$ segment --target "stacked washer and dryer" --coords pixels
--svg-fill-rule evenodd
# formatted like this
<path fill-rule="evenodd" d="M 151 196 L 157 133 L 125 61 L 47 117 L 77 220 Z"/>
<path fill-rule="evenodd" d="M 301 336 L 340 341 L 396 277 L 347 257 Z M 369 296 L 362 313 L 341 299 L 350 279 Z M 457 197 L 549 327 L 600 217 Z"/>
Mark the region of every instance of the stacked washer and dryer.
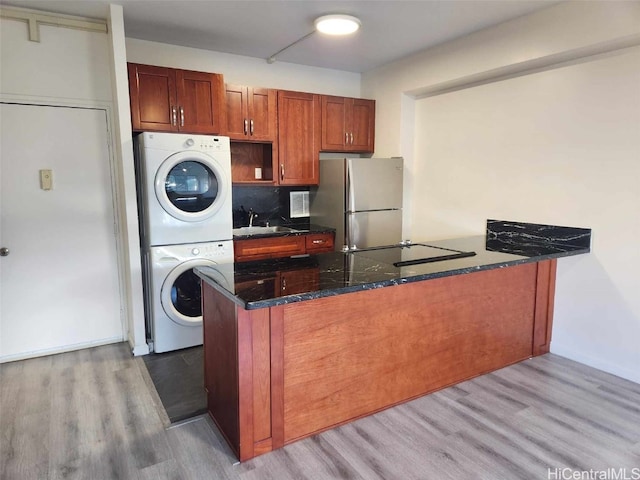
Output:
<path fill-rule="evenodd" d="M 191 270 L 197 266 L 209 266 L 212 273 L 218 272 L 220 282 L 230 284 L 234 283 L 227 270 L 217 269 L 216 265 L 233 262 L 231 180 L 231 163 L 229 138 L 216 136 L 145 132 L 136 137 L 136 158 L 138 199 L 140 219 L 147 334 L 154 352 L 160 353 L 202 344 L 201 280 Z"/>

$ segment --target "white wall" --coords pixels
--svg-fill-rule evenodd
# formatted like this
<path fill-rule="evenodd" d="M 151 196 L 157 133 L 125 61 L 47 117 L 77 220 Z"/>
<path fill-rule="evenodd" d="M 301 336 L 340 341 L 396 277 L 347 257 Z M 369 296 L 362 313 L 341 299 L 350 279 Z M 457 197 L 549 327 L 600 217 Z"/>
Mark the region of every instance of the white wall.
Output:
<path fill-rule="evenodd" d="M 28 26 L 26 22 L 6 19 L 1 19 L 1 33 L 0 54 L 2 65 L 0 72 L 0 89 L 3 94 L 37 97 L 43 97 L 59 101 L 66 99 L 89 102 L 111 102 L 112 98 L 109 50 L 106 34 L 44 25 L 40 25 L 40 42 L 28 41 Z"/>
<path fill-rule="evenodd" d="M 117 119 L 114 131 L 116 152 L 118 159 L 117 182 L 120 217 L 119 224 L 123 247 L 120 260 L 123 266 L 124 274 L 127 321 L 127 337 L 135 356 L 149 353 L 146 337 L 141 258 L 134 164 L 133 146 L 128 79 L 126 64 L 126 51 L 123 10 L 122 6 L 111 4 L 108 17 L 111 70 L 111 80 L 114 92 L 114 115 Z"/>
<path fill-rule="evenodd" d="M 304 66 L 281 62 L 267 64 L 266 60 L 198 49 L 128 38 L 126 38 L 127 60 L 130 62 L 164 66 L 191 70 L 223 73 L 225 82 L 260 87 L 302 91 L 332 95 L 360 97 L 360 74 L 328 69 Z"/>
<path fill-rule="evenodd" d="M 594 228 L 591 254 L 559 260 L 552 351 L 640 383 L 640 282 L 637 275 L 640 259 L 636 238 L 640 231 L 640 48 L 614 49 L 619 46 L 640 42 L 640 2 L 566 3 L 495 27 L 363 75 L 363 96 L 377 98 L 377 155 L 404 155 L 408 160 L 407 229 L 414 240 L 483 234 L 487 217 Z M 415 95 L 440 93 L 448 87 L 466 85 L 471 87 L 415 101 Z M 508 72 L 515 78 L 487 83 L 492 73 L 497 77 Z M 615 50 L 605 55 L 580 59 L 585 53 L 609 50 Z M 558 59 L 569 60 L 565 65 L 554 65 Z M 484 74 L 483 85 L 473 86 Z"/>
<path fill-rule="evenodd" d="M 414 238 L 453 237 L 483 231 L 486 217 L 593 228 L 592 253 L 587 256 L 560 260 L 552 351 L 607 369 L 619 368 L 617 373 L 640 380 L 640 281 L 637 273 L 640 269 L 640 250 L 636 238 L 640 238 L 640 46 L 625 54 L 420 100 L 416 109 L 416 159 L 415 174 L 422 188 L 414 190 L 413 232 Z"/>

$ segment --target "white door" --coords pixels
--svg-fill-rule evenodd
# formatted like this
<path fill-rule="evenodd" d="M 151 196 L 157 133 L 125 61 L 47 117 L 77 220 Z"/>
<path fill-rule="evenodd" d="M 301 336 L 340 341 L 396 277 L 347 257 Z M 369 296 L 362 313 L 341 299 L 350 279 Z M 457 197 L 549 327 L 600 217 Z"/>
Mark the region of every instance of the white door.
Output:
<path fill-rule="evenodd" d="M 107 121 L 105 110 L 1 103 L 0 111 L 0 247 L 9 250 L 0 259 L 0 362 L 122 340 L 123 328 L 120 312 L 119 284 Z M 51 190 L 42 188 L 41 170 L 51 170 Z"/>

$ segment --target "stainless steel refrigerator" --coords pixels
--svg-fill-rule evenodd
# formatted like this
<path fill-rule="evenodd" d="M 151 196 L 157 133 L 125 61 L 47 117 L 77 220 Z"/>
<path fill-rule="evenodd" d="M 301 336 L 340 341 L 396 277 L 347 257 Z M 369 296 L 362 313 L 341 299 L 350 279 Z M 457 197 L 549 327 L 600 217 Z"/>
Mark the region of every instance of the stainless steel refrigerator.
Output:
<path fill-rule="evenodd" d="M 358 249 L 397 244 L 402 241 L 403 160 L 400 156 L 392 158 L 366 158 L 320 159 L 320 185 L 310 192 L 310 219 L 311 223 L 336 228 L 336 249 Z"/>

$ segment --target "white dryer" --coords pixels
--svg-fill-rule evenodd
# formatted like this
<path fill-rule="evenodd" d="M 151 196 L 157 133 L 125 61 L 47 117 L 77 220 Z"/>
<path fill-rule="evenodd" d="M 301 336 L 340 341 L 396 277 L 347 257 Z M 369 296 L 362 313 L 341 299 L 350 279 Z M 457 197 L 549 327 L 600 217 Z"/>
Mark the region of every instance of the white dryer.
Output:
<path fill-rule="evenodd" d="M 153 246 L 217 241 L 232 239 L 231 159 L 229 138 L 216 136 L 144 132 L 136 138 L 136 153 L 138 184 L 138 199 L 140 207 L 142 246 Z"/>
<path fill-rule="evenodd" d="M 153 343 L 153 350 L 159 353 L 199 345 L 203 343 L 200 278 L 191 270 L 195 267 L 204 266 L 212 267 L 207 271 L 223 285 L 233 286 L 233 241 L 221 241 L 217 242 L 151 247 L 147 251 L 145 260 L 147 299 L 146 305 L 148 325 Z"/>

